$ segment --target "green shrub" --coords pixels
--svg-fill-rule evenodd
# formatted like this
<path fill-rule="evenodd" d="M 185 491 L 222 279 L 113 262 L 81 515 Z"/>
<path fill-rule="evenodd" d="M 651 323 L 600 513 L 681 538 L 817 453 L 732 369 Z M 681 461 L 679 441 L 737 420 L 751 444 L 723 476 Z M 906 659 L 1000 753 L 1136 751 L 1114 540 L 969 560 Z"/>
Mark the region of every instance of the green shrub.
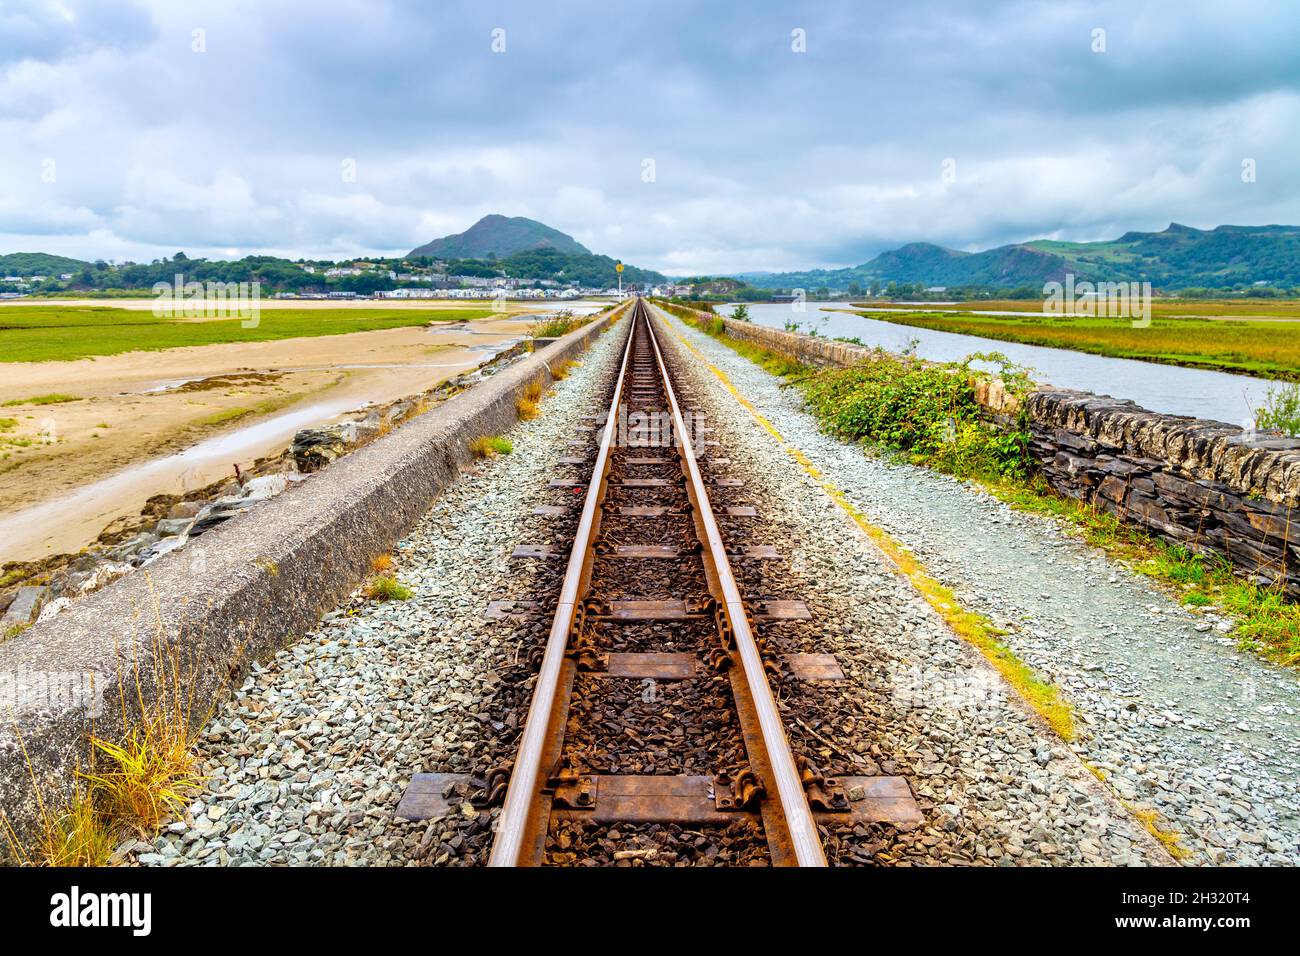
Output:
<path fill-rule="evenodd" d="M 1274 385 L 1268 389 L 1263 406 L 1255 410 L 1256 426 L 1262 429 L 1277 429 L 1292 437 L 1300 437 L 1300 384 L 1288 383 L 1281 385 Z"/>
<path fill-rule="evenodd" d="M 960 476 L 1023 474 L 1028 468 L 1027 434 L 1023 427 L 1006 432 L 984 422 L 973 384 L 985 375 L 970 368 L 969 362 L 933 364 L 910 358 L 899 358 L 877 349 L 873 357 L 848 368 L 824 369 L 798 382 L 812 413 L 835 435 L 903 452 L 912 459 Z"/>
<path fill-rule="evenodd" d="M 590 317 L 577 317 L 566 309 L 549 318 L 533 323 L 529 329 L 529 335 L 535 338 L 559 338 L 585 325 L 591 321 Z"/>

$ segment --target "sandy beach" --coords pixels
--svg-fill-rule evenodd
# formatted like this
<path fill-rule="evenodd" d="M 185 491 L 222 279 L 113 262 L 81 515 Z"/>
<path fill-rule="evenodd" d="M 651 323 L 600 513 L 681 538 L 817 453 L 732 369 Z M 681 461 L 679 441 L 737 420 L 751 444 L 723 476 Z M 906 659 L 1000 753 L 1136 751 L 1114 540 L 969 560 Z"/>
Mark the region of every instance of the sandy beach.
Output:
<path fill-rule="evenodd" d="M 472 367 L 525 333 L 533 317 L 517 315 L 468 322 L 263 342 L 200 346 L 60 362 L 6 363 L 0 381 L 0 403 L 19 403 L 0 408 L 0 422 L 13 421 L 0 435 L 0 563 L 81 550 L 115 517 L 136 513 L 150 496 L 200 488 L 286 446 L 296 430 L 327 422 L 364 404 L 385 402 L 423 391 Z M 77 397 L 75 401 L 38 405 L 25 400 L 54 392 Z M 127 299 L 110 303 L 126 307 Z"/>

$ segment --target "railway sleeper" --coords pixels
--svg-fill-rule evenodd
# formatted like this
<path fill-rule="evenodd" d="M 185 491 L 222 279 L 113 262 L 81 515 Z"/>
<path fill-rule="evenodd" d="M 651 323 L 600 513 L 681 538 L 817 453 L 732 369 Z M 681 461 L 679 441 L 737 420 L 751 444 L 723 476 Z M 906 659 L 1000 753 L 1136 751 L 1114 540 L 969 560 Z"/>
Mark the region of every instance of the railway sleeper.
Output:
<path fill-rule="evenodd" d="M 737 806 L 733 775 L 617 775 L 577 774 L 570 778 L 556 777 L 547 782 L 557 781 L 549 819 L 555 821 L 587 821 L 597 823 L 623 823 L 726 824 L 742 816 L 758 821 L 760 815 L 754 801 Z M 837 778 L 822 778 L 808 794 L 816 822 L 828 825 L 887 824 L 905 831 L 923 825 L 924 819 L 905 779 L 897 776 L 846 776 Z M 476 779 L 464 773 L 416 773 L 396 809 L 398 818 L 413 821 L 431 820 L 453 814 L 490 813 L 490 809 L 462 795 L 481 790 Z M 734 803 L 720 805 L 720 794 Z"/>

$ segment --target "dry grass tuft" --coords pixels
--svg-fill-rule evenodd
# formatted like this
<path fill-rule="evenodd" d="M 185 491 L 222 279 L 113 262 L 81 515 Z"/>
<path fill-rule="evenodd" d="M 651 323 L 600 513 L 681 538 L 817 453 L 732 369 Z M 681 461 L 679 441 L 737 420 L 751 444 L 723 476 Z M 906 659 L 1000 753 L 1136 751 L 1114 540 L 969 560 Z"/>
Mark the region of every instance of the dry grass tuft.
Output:
<path fill-rule="evenodd" d="M 390 574 L 383 574 L 373 577 L 363 590 L 364 595 L 369 599 L 378 601 L 397 600 L 406 600 L 412 597 L 414 592 L 409 588 L 399 582 Z"/>
<path fill-rule="evenodd" d="M 392 571 L 394 567 L 394 561 L 390 554 L 381 554 L 374 557 L 371 562 L 371 570 L 376 573 L 384 573 Z"/>
<path fill-rule="evenodd" d="M 139 661 L 133 666 L 136 700 L 141 718 L 131 720 L 127 711 L 128 692 L 121 686 L 122 723 L 129 728 L 122 740 L 109 740 L 94 734 L 90 737 L 91 769 L 76 772 L 77 783 L 72 797 L 55 804 L 45 798 L 29 757 L 27 763 L 37 804 L 36 832 L 28 844 L 21 841 L 7 818 L 3 820 L 5 838 L 12 856 L 25 866 L 102 866 L 108 863 L 117 845 L 129 834 L 147 840 L 167 818 L 183 814 L 188 796 L 201 786 L 204 778 L 199 774 L 198 733 L 194 728 L 204 723 L 191 721 L 196 682 L 194 673 L 182 673 L 178 647 L 154 643 L 152 678 L 160 683 L 156 698 L 146 704 Z"/>
<path fill-rule="evenodd" d="M 1176 831 L 1164 829 L 1161 824 L 1166 822 L 1155 809 L 1133 807 L 1125 802 L 1126 806 L 1134 816 L 1144 827 L 1166 850 L 1176 860 L 1181 861 L 1189 858 L 1193 855 L 1182 843 L 1179 835 Z"/>
<path fill-rule="evenodd" d="M 23 866 L 80 867 L 99 867 L 107 865 L 117 842 L 116 834 L 85 788 L 77 792 L 66 807 L 56 810 L 40 805 L 36 837 L 28 845 L 19 840 L 6 819 L 4 823 L 5 836 L 12 858 Z"/>
<path fill-rule="evenodd" d="M 133 829 L 142 837 L 147 836 L 169 817 L 183 813 L 188 795 L 201 786 L 202 779 L 197 772 L 195 737 L 187 724 L 174 721 L 166 713 L 152 713 L 132 729 L 121 744 L 93 737 L 91 744 L 107 765 L 101 772 L 84 774 L 97 809 L 120 827 Z"/>
<path fill-rule="evenodd" d="M 518 415 L 521 420 L 533 420 L 540 414 L 540 402 L 544 392 L 544 385 L 540 379 L 535 379 L 526 386 L 524 392 L 516 401 L 516 407 Z"/>
<path fill-rule="evenodd" d="M 503 454 L 510 454 L 513 450 L 513 444 L 506 438 L 499 436 L 482 436 L 472 441 L 469 446 L 470 450 L 475 457 L 487 459 Z"/>

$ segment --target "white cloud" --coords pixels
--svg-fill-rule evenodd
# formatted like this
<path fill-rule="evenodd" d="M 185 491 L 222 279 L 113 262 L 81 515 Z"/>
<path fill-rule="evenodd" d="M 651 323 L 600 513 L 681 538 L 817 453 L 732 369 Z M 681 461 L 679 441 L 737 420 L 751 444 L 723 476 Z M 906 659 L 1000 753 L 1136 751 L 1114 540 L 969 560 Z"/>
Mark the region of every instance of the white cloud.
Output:
<path fill-rule="evenodd" d="M 738 11 L 706 10 L 681 0 L 614 10 L 607 4 L 510 5 L 486 13 L 475 3 L 360 2 L 199 4 L 168 0 L 125 6 L 66 1 L 4 5 L 0 14 L 0 217 L 4 249 L 146 259 L 184 249 L 192 255 L 225 255 L 230 248 L 298 255 L 398 254 L 492 212 L 541 218 L 601 253 L 672 272 L 719 272 L 854 264 L 897 242 L 923 239 L 969 249 L 1039 236 L 1085 240 L 1180 221 L 1195 225 L 1300 221 L 1300 201 L 1291 186 L 1300 170 L 1300 24 L 1285 3 L 1243 2 L 1226 13 L 1214 2 L 1145 6 L 1122 2 L 962 4 L 928 0 L 894 8 L 830 2 L 800 12 L 810 40 L 806 55 L 789 51 L 790 14 L 759 3 Z M 1105 55 L 1090 52 L 1090 28 L 1101 23 L 1109 30 Z M 508 53 L 490 52 L 489 29 L 507 27 Z M 1243 157 L 1258 161 L 1258 182 L 1239 181 Z M 957 180 L 941 183 L 939 163 L 949 156 L 957 161 Z M 207 52 L 191 51 L 194 28 L 206 30 Z M 356 161 L 355 183 L 339 175 L 344 159 Z M 58 164 L 55 183 L 39 178 L 48 159 Z M 655 160 L 655 182 L 641 180 L 645 158 Z"/>

